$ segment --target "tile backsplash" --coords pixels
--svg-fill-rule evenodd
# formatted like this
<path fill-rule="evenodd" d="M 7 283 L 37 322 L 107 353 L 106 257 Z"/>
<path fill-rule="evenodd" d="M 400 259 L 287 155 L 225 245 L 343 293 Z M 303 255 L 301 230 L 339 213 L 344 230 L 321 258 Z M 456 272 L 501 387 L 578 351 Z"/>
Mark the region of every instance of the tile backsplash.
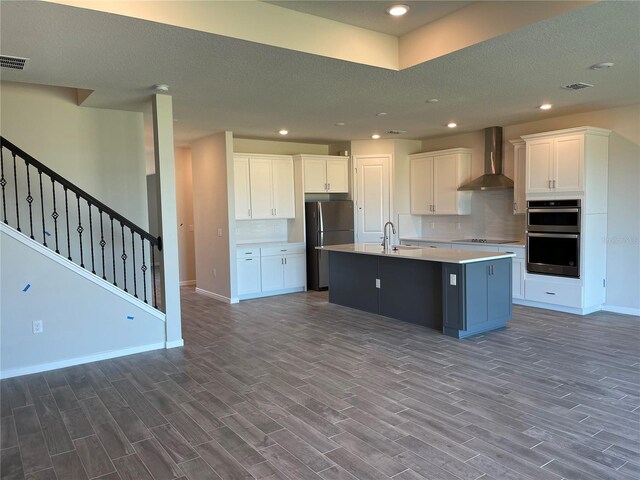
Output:
<path fill-rule="evenodd" d="M 245 243 L 274 242 L 287 242 L 288 232 L 288 226 L 286 218 L 277 220 L 241 220 L 236 222 L 236 243 L 240 244 Z"/>
<path fill-rule="evenodd" d="M 498 190 L 494 191 L 472 191 L 471 210 L 471 215 L 455 216 L 421 216 L 421 236 L 427 238 L 444 238 L 448 239 L 471 238 L 506 239 L 523 240 L 525 236 L 525 215 L 513 215 L 513 190 Z M 401 228 L 400 235 L 409 237 L 413 236 L 402 232 Z M 406 221 L 399 225 L 411 223 Z M 417 222 L 413 221 L 412 226 Z"/>

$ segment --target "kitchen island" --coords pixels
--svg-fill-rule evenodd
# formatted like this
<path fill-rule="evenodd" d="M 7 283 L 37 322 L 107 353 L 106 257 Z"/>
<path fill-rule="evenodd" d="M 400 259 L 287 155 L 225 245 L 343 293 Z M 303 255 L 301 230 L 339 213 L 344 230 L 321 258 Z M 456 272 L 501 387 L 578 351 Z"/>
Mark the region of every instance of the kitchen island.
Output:
<path fill-rule="evenodd" d="M 461 338 L 504 327 L 512 314 L 511 253 L 398 246 L 385 252 L 379 244 L 347 244 L 318 247 L 329 252 L 329 302 L 441 330 L 445 335 Z"/>

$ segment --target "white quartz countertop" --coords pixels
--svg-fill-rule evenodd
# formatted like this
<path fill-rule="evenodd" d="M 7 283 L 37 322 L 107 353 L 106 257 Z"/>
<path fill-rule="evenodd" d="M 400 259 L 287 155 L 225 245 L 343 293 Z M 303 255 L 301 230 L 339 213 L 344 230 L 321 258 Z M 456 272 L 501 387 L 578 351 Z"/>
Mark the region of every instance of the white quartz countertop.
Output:
<path fill-rule="evenodd" d="M 265 247 L 263 248 L 274 247 L 281 247 L 279 246 L 291 248 L 296 247 L 305 247 L 305 243 L 301 242 L 252 242 L 250 243 L 236 243 L 236 248 L 258 248 Z"/>
<path fill-rule="evenodd" d="M 444 263 L 463 264 L 498 259 L 514 257 L 514 253 L 481 251 L 450 249 L 438 249 L 409 246 L 399 246 L 397 251 L 384 252 L 382 246 L 378 244 L 371 244 L 360 243 L 356 244 L 348 244 L 319 247 L 315 248 L 322 250 L 346 253 L 362 254 L 389 257 L 394 257 Z"/>
<path fill-rule="evenodd" d="M 481 245 L 485 246 L 508 247 L 520 247 L 524 248 L 525 244 L 524 240 L 520 240 L 508 243 L 494 243 L 488 242 L 484 243 L 478 242 L 464 242 L 457 239 L 429 238 L 421 237 L 401 237 L 399 241 L 425 242 L 434 243 L 447 243 L 465 245 Z"/>

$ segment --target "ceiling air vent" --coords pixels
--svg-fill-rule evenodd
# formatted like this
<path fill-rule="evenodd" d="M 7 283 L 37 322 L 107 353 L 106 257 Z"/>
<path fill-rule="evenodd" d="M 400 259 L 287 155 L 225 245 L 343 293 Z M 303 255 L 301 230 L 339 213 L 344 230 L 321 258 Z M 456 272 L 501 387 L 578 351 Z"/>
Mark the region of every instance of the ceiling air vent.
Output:
<path fill-rule="evenodd" d="M 392 135 L 400 135 L 408 132 L 405 130 L 390 130 L 385 133 Z"/>
<path fill-rule="evenodd" d="M 586 83 L 582 82 L 578 82 L 578 83 L 569 84 L 567 85 L 563 85 L 562 88 L 569 90 L 579 90 L 591 87 L 593 87 L 593 85 Z"/>
<path fill-rule="evenodd" d="M 8 68 L 14 70 L 24 70 L 26 63 L 30 60 L 27 58 L 17 57 L 2 55 L 0 55 L 0 67 L 4 68 Z"/>

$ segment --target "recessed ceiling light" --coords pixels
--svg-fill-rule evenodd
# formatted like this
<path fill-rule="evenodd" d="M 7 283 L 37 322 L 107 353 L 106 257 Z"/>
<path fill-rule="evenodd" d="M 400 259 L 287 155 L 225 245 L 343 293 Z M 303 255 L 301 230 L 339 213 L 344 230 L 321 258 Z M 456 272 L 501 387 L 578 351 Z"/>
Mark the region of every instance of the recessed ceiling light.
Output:
<path fill-rule="evenodd" d="M 389 15 L 396 16 L 401 16 L 405 14 L 410 10 L 409 6 L 402 4 L 396 4 L 389 6 L 386 10 L 386 11 Z"/>
<path fill-rule="evenodd" d="M 544 110 L 548 110 L 552 108 L 552 104 L 548 103 L 545 103 L 541 105 L 540 104 L 539 109 Z"/>
<path fill-rule="evenodd" d="M 338 126 L 345 126 L 345 122 L 339 122 L 334 125 Z"/>
<path fill-rule="evenodd" d="M 589 68 L 593 70 L 601 70 L 610 68 L 614 66 L 614 63 L 610 62 L 600 62 L 602 63 L 598 63 L 591 66 Z"/>
<path fill-rule="evenodd" d="M 455 128 L 457 127 L 457 123 L 453 122 L 449 122 L 447 125 L 448 128 Z"/>
<path fill-rule="evenodd" d="M 284 129 L 280 129 L 278 133 L 281 135 L 287 135 L 289 133 L 288 130 Z"/>
<path fill-rule="evenodd" d="M 381 116 L 385 116 L 388 114 L 385 112 L 378 112 L 380 113 L 376 113 L 375 115 L 380 117 Z"/>
<path fill-rule="evenodd" d="M 426 103 L 437 103 L 439 100 L 436 98 L 433 98 L 426 100 L 425 104 Z"/>
<path fill-rule="evenodd" d="M 378 134 L 374 134 L 370 137 L 375 140 L 376 140 L 380 138 L 380 135 Z"/>
<path fill-rule="evenodd" d="M 158 93 L 165 93 L 169 91 L 169 86 L 166 84 L 157 84 L 153 86 L 153 89 Z"/>

